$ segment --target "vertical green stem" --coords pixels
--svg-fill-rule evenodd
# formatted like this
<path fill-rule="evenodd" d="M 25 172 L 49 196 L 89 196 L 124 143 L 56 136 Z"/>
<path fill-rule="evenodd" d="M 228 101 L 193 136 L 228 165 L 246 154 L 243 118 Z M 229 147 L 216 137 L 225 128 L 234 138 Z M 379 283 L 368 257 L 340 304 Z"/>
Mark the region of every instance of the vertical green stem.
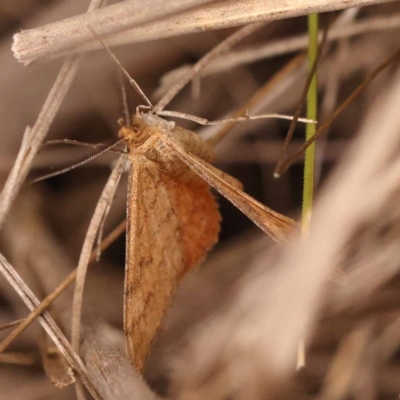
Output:
<path fill-rule="evenodd" d="M 308 147 L 305 153 L 304 178 L 302 216 L 302 231 L 305 232 L 308 230 L 312 209 L 313 202 L 314 180 L 315 148 L 315 144 L 314 143 Z M 318 44 L 318 14 L 312 14 L 308 16 L 308 33 L 309 37 L 308 54 L 308 62 L 309 70 L 311 70 L 317 56 Z M 315 73 L 307 93 L 307 118 L 317 120 L 317 73 Z M 316 124 L 307 124 L 306 129 L 306 141 L 316 133 Z"/>

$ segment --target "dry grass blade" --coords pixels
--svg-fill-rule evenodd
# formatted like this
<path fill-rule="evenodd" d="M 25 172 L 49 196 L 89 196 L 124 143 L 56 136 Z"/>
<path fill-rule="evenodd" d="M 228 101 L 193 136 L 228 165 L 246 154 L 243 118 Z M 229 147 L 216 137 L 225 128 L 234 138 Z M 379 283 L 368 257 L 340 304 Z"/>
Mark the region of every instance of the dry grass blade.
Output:
<path fill-rule="evenodd" d="M 76 74 L 79 68 L 83 55 L 68 57 L 64 62 L 53 86 L 49 93 L 34 125 L 30 131 L 28 128 L 25 132 L 24 137 L 19 153 L 0 196 L 0 227 L 1 227 L 13 202 L 15 199 L 28 173 L 34 158 L 39 150 L 42 143 Z M 88 9 L 88 13 L 101 6 L 103 0 L 92 0 Z"/>
<path fill-rule="evenodd" d="M 185 12 L 141 26 L 110 35 L 107 39 L 107 43 L 111 46 L 186 34 L 207 30 L 212 30 L 238 26 L 257 22 L 288 18 L 315 12 L 324 12 L 374 4 L 383 3 L 390 0 L 350 0 L 346 1 L 316 0 L 301 1 L 295 0 L 288 0 L 283 3 L 276 0 L 266 3 L 261 0 L 234 1 L 230 0 L 205 5 L 200 8 Z M 101 35 L 122 30 L 126 26 L 145 21 L 146 9 L 140 13 L 137 9 L 132 13 L 132 1 L 125 5 L 119 5 L 126 8 L 124 15 L 118 15 L 120 19 L 114 18 L 116 5 L 108 7 L 98 13 L 99 17 L 94 16 L 89 21 L 82 16 L 52 24 L 45 27 L 19 33 L 15 36 L 13 50 L 17 59 L 22 62 L 29 63 L 49 54 L 55 57 L 59 51 L 67 49 L 71 51 L 71 46 L 75 45 L 73 51 L 86 51 L 100 48 L 99 44 L 94 42 L 77 46 L 91 39 L 84 30 L 75 30 L 78 21 L 82 25 L 91 24 L 96 31 Z M 155 18 L 153 16 L 166 14 L 165 7 L 160 7 L 161 12 L 157 12 L 157 8 L 152 8 L 149 18 Z M 168 5 L 168 14 L 176 6 L 175 2 Z M 108 23 L 103 24 L 106 18 Z M 71 43 L 71 37 L 75 39 Z"/>
<path fill-rule="evenodd" d="M 25 156 L 28 150 L 31 138 L 31 133 L 32 131 L 30 127 L 27 127 L 24 133 L 22 141 L 20 150 L 17 157 L 13 168 L 10 174 L 3 190 L 0 195 L 0 228 L 13 202 L 17 194 L 15 191 L 19 189 L 16 187 L 22 185 L 23 182 L 19 183 L 20 177 L 21 172 L 23 172 L 23 164 Z"/>
<path fill-rule="evenodd" d="M 25 64 L 28 64 L 41 57 L 73 47 L 80 43 L 93 39 L 92 32 L 88 29 L 80 29 L 89 26 L 101 36 L 114 33 L 164 16 L 206 3 L 210 0 L 191 0 L 183 2 L 178 0 L 169 1 L 167 6 L 165 2 L 158 0 L 152 0 L 138 3 L 136 0 L 130 0 L 108 6 L 89 14 L 84 14 L 38 28 L 30 30 L 26 30 L 15 35 L 12 49 L 17 59 Z"/>
<path fill-rule="evenodd" d="M 78 372 L 83 383 L 95 399 L 100 399 L 96 388 L 88 377 L 85 365 L 73 349 L 71 345 L 52 318 L 46 311 L 39 318 L 38 316 L 39 321 L 49 336 L 74 370 Z M 29 309 L 32 310 L 39 305 L 39 301 L 36 297 L 26 285 L 16 271 L 7 261 L 1 253 L 0 255 L 0 271 L 24 302 Z"/>
<path fill-rule="evenodd" d="M 108 213 L 118 184 L 124 169 L 126 161 L 126 156 L 122 155 L 118 160 L 104 188 L 97 205 L 85 238 L 80 257 L 77 269 L 76 282 L 73 299 L 72 320 L 72 344 L 74 349 L 78 351 L 80 342 L 80 328 L 81 312 L 83 296 L 83 291 L 86 274 L 94 242 L 101 223 Z"/>

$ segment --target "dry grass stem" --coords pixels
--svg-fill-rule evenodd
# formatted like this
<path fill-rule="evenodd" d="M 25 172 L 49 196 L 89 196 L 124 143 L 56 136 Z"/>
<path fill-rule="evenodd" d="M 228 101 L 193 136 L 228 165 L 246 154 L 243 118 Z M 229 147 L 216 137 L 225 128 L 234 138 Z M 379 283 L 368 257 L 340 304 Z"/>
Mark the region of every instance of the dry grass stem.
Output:
<path fill-rule="evenodd" d="M 160 20 L 152 24 L 148 24 L 126 31 L 126 28 L 184 8 L 179 1 L 170 2 L 167 7 L 157 1 L 159 7 L 154 7 L 154 1 L 150 2 L 149 7 L 142 4 L 138 8 L 135 0 L 107 7 L 87 16 L 83 15 L 75 17 L 40 28 L 22 32 L 15 35 L 13 49 L 15 57 L 21 62 L 28 64 L 50 54 L 53 58 L 59 51 L 63 56 L 66 50 L 74 46 L 74 51 L 83 52 L 99 48 L 99 44 L 94 42 L 90 36 L 90 32 L 83 29 L 76 30 L 76 26 L 81 27 L 91 25 L 99 35 L 111 34 L 107 39 L 107 45 L 112 46 L 147 40 L 152 40 L 202 31 L 233 27 L 263 21 L 267 21 L 304 15 L 315 12 L 323 12 L 383 3 L 389 0 L 350 0 L 346 1 L 314 0 L 303 1 L 295 0 L 288 0 L 283 4 L 279 0 L 274 0 L 267 3 L 261 0 L 241 1 L 234 1 L 230 0 L 210 4 L 206 4 L 202 7 Z M 199 1 L 193 1 L 194 5 L 203 3 Z M 76 46 L 88 41 L 92 43 Z"/>
<path fill-rule="evenodd" d="M 17 59 L 25 64 L 31 63 L 41 57 L 58 52 L 64 49 L 75 47 L 77 44 L 92 40 L 93 42 L 93 36 L 90 29 L 82 29 L 82 27 L 91 27 L 97 34 L 101 36 L 118 32 L 136 25 L 144 23 L 174 13 L 209 2 L 209 0 L 191 0 L 183 2 L 178 0 L 169 1 L 168 5 L 164 2 L 160 0 L 150 0 L 139 3 L 134 0 L 129 0 L 108 6 L 96 11 L 72 17 L 62 21 L 47 25 L 43 27 L 24 31 L 15 35 L 12 49 Z"/>
<path fill-rule="evenodd" d="M 73 300 L 72 317 L 72 342 L 73 348 L 77 351 L 79 350 L 80 340 L 81 308 L 82 310 L 83 292 L 87 269 L 90 259 L 94 243 L 101 223 L 108 213 L 120 179 L 124 169 L 127 158 L 124 154 L 118 160 L 107 182 L 99 199 L 88 229 L 82 249 L 77 269 L 76 281 Z"/>

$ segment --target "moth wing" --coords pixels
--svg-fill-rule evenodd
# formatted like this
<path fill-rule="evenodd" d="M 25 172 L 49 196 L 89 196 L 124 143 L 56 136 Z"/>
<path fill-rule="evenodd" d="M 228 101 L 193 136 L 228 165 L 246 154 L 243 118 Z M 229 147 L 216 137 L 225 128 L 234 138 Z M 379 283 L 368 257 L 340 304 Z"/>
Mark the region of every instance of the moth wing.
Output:
<path fill-rule="evenodd" d="M 201 177 L 211 186 L 219 192 L 230 201 L 247 216 L 266 233 L 279 243 L 285 242 L 288 238 L 296 229 L 296 224 L 294 220 L 274 211 L 256 200 L 235 186 L 228 180 L 223 179 L 223 175 L 221 175 L 221 171 L 192 154 L 182 149 L 172 141 L 168 141 L 169 148 L 188 166 Z"/>
<path fill-rule="evenodd" d="M 131 159 L 131 170 L 129 178 L 126 264 L 124 311 L 124 322 L 128 351 L 133 364 L 140 370 L 150 349 L 151 343 L 159 328 L 172 297 L 174 290 L 184 273 L 203 259 L 208 251 L 218 240 L 220 217 L 217 204 L 208 184 L 196 176 L 189 182 L 182 183 L 163 172 L 151 161 L 140 157 Z"/>

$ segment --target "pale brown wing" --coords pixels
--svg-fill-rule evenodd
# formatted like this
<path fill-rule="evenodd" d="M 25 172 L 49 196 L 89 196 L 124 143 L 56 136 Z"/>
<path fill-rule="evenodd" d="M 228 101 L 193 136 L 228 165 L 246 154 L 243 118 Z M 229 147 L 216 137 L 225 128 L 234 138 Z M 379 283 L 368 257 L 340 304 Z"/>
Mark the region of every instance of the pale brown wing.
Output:
<path fill-rule="evenodd" d="M 134 365 L 141 370 L 150 348 L 151 343 L 161 324 L 177 283 L 186 271 L 200 262 L 205 256 L 207 251 L 217 242 L 220 222 L 220 217 L 216 200 L 210 192 L 210 186 L 197 176 L 189 182 L 184 183 L 178 182 L 165 173 L 159 170 L 156 164 L 142 157 L 132 158 L 128 192 L 127 252 L 126 258 L 125 293 L 125 330 L 129 355 Z"/>
<path fill-rule="evenodd" d="M 220 171 L 208 163 L 187 152 L 171 141 L 167 141 L 170 149 L 187 165 L 200 176 L 210 185 L 214 188 L 230 201 L 264 231 L 279 243 L 286 241 L 290 235 L 296 228 L 296 224 L 294 220 L 272 210 L 245 193 L 238 188 L 233 186 L 230 182 L 221 178 Z"/>

